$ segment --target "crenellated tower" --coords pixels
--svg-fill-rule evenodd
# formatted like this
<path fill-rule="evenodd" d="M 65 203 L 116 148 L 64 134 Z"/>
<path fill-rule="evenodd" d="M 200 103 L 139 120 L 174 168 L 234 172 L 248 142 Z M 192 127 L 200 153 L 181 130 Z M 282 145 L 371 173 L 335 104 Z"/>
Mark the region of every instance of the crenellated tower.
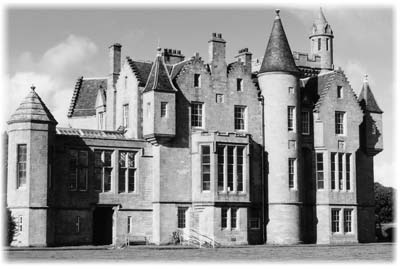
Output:
<path fill-rule="evenodd" d="M 315 55 L 320 57 L 320 64 L 321 72 L 332 70 L 334 69 L 333 62 L 333 32 L 323 13 L 322 8 L 320 8 L 319 13 L 313 24 L 311 33 L 309 37 L 310 41 L 311 55 Z"/>
<path fill-rule="evenodd" d="M 299 192 L 301 181 L 299 145 L 300 134 L 298 130 L 300 114 L 299 91 L 299 71 L 295 64 L 293 57 L 279 14 L 279 10 L 276 10 L 276 16 L 274 20 L 272 30 L 261 67 L 258 76 L 259 85 L 264 99 L 265 149 L 267 156 L 268 213 L 267 224 L 267 243 L 276 244 L 295 244 L 301 242 L 301 204 Z"/>

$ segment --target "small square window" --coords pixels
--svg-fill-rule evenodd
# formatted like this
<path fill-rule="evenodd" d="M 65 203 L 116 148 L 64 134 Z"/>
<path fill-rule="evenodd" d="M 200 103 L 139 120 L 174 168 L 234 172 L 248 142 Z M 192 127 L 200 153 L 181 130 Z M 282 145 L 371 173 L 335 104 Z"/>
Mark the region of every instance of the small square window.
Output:
<path fill-rule="evenodd" d="M 224 95 L 222 94 L 216 94 L 216 103 L 224 103 Z"/>
<path fill-rule="evenodd" d="M 243 91 L 243 80 L 241 78 L 237 78 L 237 84 L 236 82 L 237 86 L 237 91 Z"/>
<path fill-rule="evenodd" d="M 201 86 L 201 78 L 200 74 L 194 74 L 194 87 L 196 88 L 200 88 Z"/>
<path fill-rule="evenodd" d="M 337 98 L 343 98 L 343 87 L 341 86 L 337 86 Z"/>
<path fill-rule="evenodd" d="M 294 94 L 294 87 L 289 87 L 288 90 L 289 94 Z"/>

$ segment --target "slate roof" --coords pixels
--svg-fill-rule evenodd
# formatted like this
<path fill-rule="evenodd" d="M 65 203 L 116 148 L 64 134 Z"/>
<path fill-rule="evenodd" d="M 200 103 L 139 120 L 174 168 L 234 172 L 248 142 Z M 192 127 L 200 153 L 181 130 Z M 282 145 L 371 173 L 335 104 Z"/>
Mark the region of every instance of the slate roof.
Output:
<path fill-rule="evenodd" d="M 131 59 L 131 58 L 127 56 L 126 58 L 133 72 L 136 76 L 139 82 L 139 86 L 141 87 L 145 87 L 147 81 L 152 67 L 152 63 L 150 62 L 135 61 Z"/>
<path fill-rule="evenodd" d="M 46 122 L 54 124 L 57 124 L 57 122 L 47 107 L 41 99 L 39 95 L 34 91 L 35 87 L 32 86 L 30 91 L 13 114 L 11 116 L 7 123 L 9 124 L 15 122 Z"/>
<path fill-rule="evenodd" d="M 301 84 L 302 95 L 301 97 L 303 103 L 305 97 L 312 103 L 314 104 L 314 109 L 313 107 L 314 112 L 319 112 L 320 106 L 324 101 L 325 97 L 330 89 L 333 82 L 340 76 L 347 81 L 347 79 L 343 71 L 337 70 L 332 71 L 328 72 L 316 76 L 308 77 L 310 78 L 300 80 Z M 353 91 L 354 99 L 357 100 L 357 97 Z"/>
<path fill-rule="evenodd" d="M 96 114 L 96 109 L 95 107 L 97 94 L 99 90 L 103 90 L 104 96 L 106 96 L 107 84 L 107 78 L 100 78 L 86 79 L 82 77 L 77 80 L 77 81 L 73 95 L 71 101 L 70 107 L 68 113 L 68 117 L 93 116 Z"/>
<path fill-rule="evenodd" d="M 166 66 L 163 61 L 160 53 L 159 55 L 157 55 L 152 67 L 149 77 L 144 90 L 143 92 L 154 91 L 171 92 L 175 92 L 174 86 L 173 86 L 169 76 L 169 73 Z"/>
<path fill-rule="evenodd" d="M 89 129 L 68 128 L 58 128 L 60 127 L 56 128 L 56 133 L 59 135 L 77 136 L 87 138 L 100 138 L 119 139 L 126 139 L 123 133 L 116 131 L 97 130 Z"/>
<path fill-rule="evenodd" d="M 365 80 L 362 87 L 358 100 L 359 101 L 361 106 L 364 111 L 379 113 L 383 113 L 383 112 L 379 107 L 371 90 L 369 84 L 367 80 Z"/>
<path fill-rule="evenodd" d="M 276 11 L 277 14 L 274 21 L 271 34 L 268 43 L 263 60 L 259 73 L 272 72 L 276 71 L 294 73 L 298 73 L 299 71 L 295 63 L 288 41 L 279 16 L 279 11 Z"/>

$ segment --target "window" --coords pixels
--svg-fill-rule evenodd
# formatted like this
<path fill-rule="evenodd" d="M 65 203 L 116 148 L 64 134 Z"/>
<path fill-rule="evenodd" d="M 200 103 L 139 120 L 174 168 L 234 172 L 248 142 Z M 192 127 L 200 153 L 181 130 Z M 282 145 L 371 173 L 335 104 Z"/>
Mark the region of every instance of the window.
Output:
<path fill-rule="evenodd" d="M 237 191 L 243 191 L 243 163 L 244 155 L 243 157 L 244 147 L 237 147 L 237 152 L 236 156 L 237 162 L 236 160 L 237 168 L 236 166 L 237 174 Z"/>
<path fill-rule="evenodd" d="M 228 146 L 227 149 L 227 156 L 228 174 L 227 181 L 228 187 L 228 191 L 232 191 L 234 190 L 233 185 L 234 169 L 234 146 Z"/>
<path fill-rule="evenodd" d="M 335 133 L 338 134 L 343 135 L 345 132 L 344 128 L 344 124 L 345 112 L 340 112 L 336 111 L 335 114 Z"/>
<path fill-rule="evenodd" d="M 295 107 L 293 106 L 289 106 L 288 109 L 288 131 L 294 131 L 295 129 L 295 118 L 294 120 Z"/>
<path fill-rule="evenodd" d="M 119 173 L 118 190 L 120 193 L 127 192 L 134 192 L 135 190 L 135 175 L 136 171 L 135 160 L 135 152 L 121 152 L 123 151 L 119 152 Z"/>
<path fill-rule="evenodd" d="M 294 94 L 294 87 L 289 87 L 288 90 L 289 94 Z"/>
<path fill-rule="evenodd" d="M 76 216 L 75 224 L 76 232 L 76 233 L 80 233 L 80 227 L 81 221 L 80 216 Z"/>
<path fill-rule="evenodd" d="M 318 51 L 322 50 L 321 49 L 321 38 L 318 38 Z"/>
<path fill-rule="evenodd" d="M 127 218 L 127 233 L 130 234 L 132 233 L 132 218 L 133 217 L 129 216 Z"/>
<path fill-rule="evenodd" d="M 201 146 L 201 152 L 202 174 L 202 191 L 209 191 L 210 189 L 210 146 Z"/>
<path fill-rule="evenodd" d="M 98 129 L 103 130 L 104 128 L 104 112 L 98 112 Z"/>
<path fill-rule="evenodd" d="M 126 128 L 128 127 L 129 123 L 129 104 L 125 104 L 124 106 L 123 104 L 123 115 L 122 126 Z"/>
<path fill-rule="evenodd" d="M 70 157 L 69 168 L 69 183 L 68 183 L 70 191 L 77 191 L 75 190 L 83 191 L 87 191 L 88 179 L 88 152 L 79 150 L 70 150 L 69 153 Z"/>
<path fill-rule="evenodd" d="M 335 182 L 336 178 L 336 153 L 332 152 L 331 155 L 331 188 L 333 191 L 336 187 L 336 180 Z"/>
<path fill-rule="evenodd" d="M 343 87 L 341 86 L 337 86 L 337 98 L 343 98 Z"/>
<path fill-rule="evenodd" d="M 186 228 L 186 217 L 187 207 L 178 207 L 178 228 Z"/>
<path fill-rule="evenodd" d="M 316 153 L 316 167 L 317 185 L 317 189 L 323 189 L 324 187 L 324 170 L 323 165 L 324 167 L 323 160 L 323 153 Z"/>
<path fill-rule="evenodd" d="M 288 166 L 289 184 L 289 188 L 292 189 L 295 187 L 295 159 L 293 158 L 289 158 L 288 162 Z"/>
<path fill-rule="evenodd" d="M 352 231 L 352 210 L 350 209 L 344 209 L 344 232 L 347 233 L 351 233 Z"/>
<path fill-rule="evenodd" d="M 346 156 L 346 190 L 350 190 L 351 188 L 351 175 L 350 171 L 351 163 L 350 164 L 351 158 L 351 154 L 348 153 L 344 156 Z"/>
<path fill-rule="evenodd" d="M 217 147 L 217 157 L 218 169 L 217 173 L 218 177 L 217 181 L 218 185 L 218 191 L 237 191 L 241 192 L 244 191 L 245 169 L 245 147 L 243 146 L 224 145 L 218 144 Z M 234 180 L 236 177 L 236 183 Z"/>
<path fill-rule="evenodd" d="M 216 94 L 216 103 L 224 103 L 224 95 L 222 94 Z"/>
<path fill-rule="evenodd" d="M 23 218 L 24 217 L 20 216 L 18 218 L 17 230 L 20 232 L 24 231 L 23 230 Z"/>
<path fill-rule="evenodd" d="M 17 147 L 17 188 L 24 186 L 26 183 L 26 176 L 27 152 L 27 145 L 25 144 L 18 144 Z"/>
<path fill-rule="evenodd" d="M 339 183 L 339 190 L 343 190 L 343 155 L 344 155 L 343 153 L 339 153 L 338 156 L 338 161 Z"/>
<path fill-rule="evenodd" d="M 95 190 L 105 192 L 111 191 L 111 177 L 113 168 L 112 165 L 112 153 L 114 152 L 107 150 L 96 150 L 94 151 L 95 161 L 95 166 L 94 170 L 95 176 Z"/>
<path fill-rule="evenodd" d="M 237 224 L 237 219 L 238 221 L 237 215 L 238 209 L 236 208 L 232 208 L 230 209 L 231 213 L 230 211 L 231 215 L 231 229 L 236 229 L 238 225 Z"/>
<path fill-rule="evenodd" d="M 326 43 L 326 50 L 329 50 L 329 39 L 327 39 L 329 38 L 325 39 Z"/>
<path fill-rule="evenodd" d="M 305 135 L 309 135 L 310 133 L 310 113 L 307 111 L 302 111 L 301 117 L 302 125 L 302 134 Z"/>
<path fill-rule="evenodd" d="M 335 233 L 339 232 L 339 224 L 340 214 L 340 210 L 338 209 L 332 209 L 331 224 L 332 225 L 331 229 L 333 233 Z"/>
<path fill-rule="evenodd" d="M 218 180 L 217 178 L 218 184 L 218 191 L 222 191 L 224 187 L 224 183 L 225 165 L 225 161 L 224 157 L 225 153 L 225 146 L 221 145 L 218 145 L 217 148 L 218 173 Z"/>
<path fill-rule="evenodd" d="M 151 103 L 149 102 L 147 102 L 146 110 L 147 114 L 147 118 L 150 118 L 151 116 Z"/>
<path fill-rule="evenodd" d="M 201 86 L 201 78 L 200 74 L 194 74 L 194 87 L 196 88 L 200 88 Z"/>
<path fill-rule="evenodd" d="M 237 92 L 238 91 L 243 91 L 243 80 L 241 78 L 237 78 L 236 83 Z"/>
<path fill-rule="evenodd" d="M 201 103 L 192 103 L 191 106 L 191 123 L 192 127 L 203 127 L 203 104 Z"/>
<path fill-rule="evenodd" d="M 221 208 L 221 227 L 222 229 L 226 229 L 227 227 L 228 212 L 228 208 Z"/>
<path fill-rule="evenodd" d="M 161 117 L 166 117 L 167 115 L 167 107 L 168 103 L 166 102 L 161 102 L 161 111 L 160 113 Z"/>
<path fill-rule="evenodd" d="M 234 109 L 234 120 L 235 130 L 245 130 L 245 117 L 246 107 L 242 106 L 235 106 Z"/>

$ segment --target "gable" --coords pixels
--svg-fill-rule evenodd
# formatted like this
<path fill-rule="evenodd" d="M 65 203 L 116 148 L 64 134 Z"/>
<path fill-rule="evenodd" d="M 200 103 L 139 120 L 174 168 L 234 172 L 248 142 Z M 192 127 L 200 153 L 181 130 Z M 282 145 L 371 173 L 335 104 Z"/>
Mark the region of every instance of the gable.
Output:
<path fill-rule="evenodd" d="M 70 108 L 68 112 L 68 117 L 72 117 L 93 116 L 96 114 L 96 102 L 98 91 L 102 91 L 105 96 L 107 88 L 107 78 L 95 78 L 89 79 L 81 77 L 77 82 L 76 85 L 71 102 Z"/>

